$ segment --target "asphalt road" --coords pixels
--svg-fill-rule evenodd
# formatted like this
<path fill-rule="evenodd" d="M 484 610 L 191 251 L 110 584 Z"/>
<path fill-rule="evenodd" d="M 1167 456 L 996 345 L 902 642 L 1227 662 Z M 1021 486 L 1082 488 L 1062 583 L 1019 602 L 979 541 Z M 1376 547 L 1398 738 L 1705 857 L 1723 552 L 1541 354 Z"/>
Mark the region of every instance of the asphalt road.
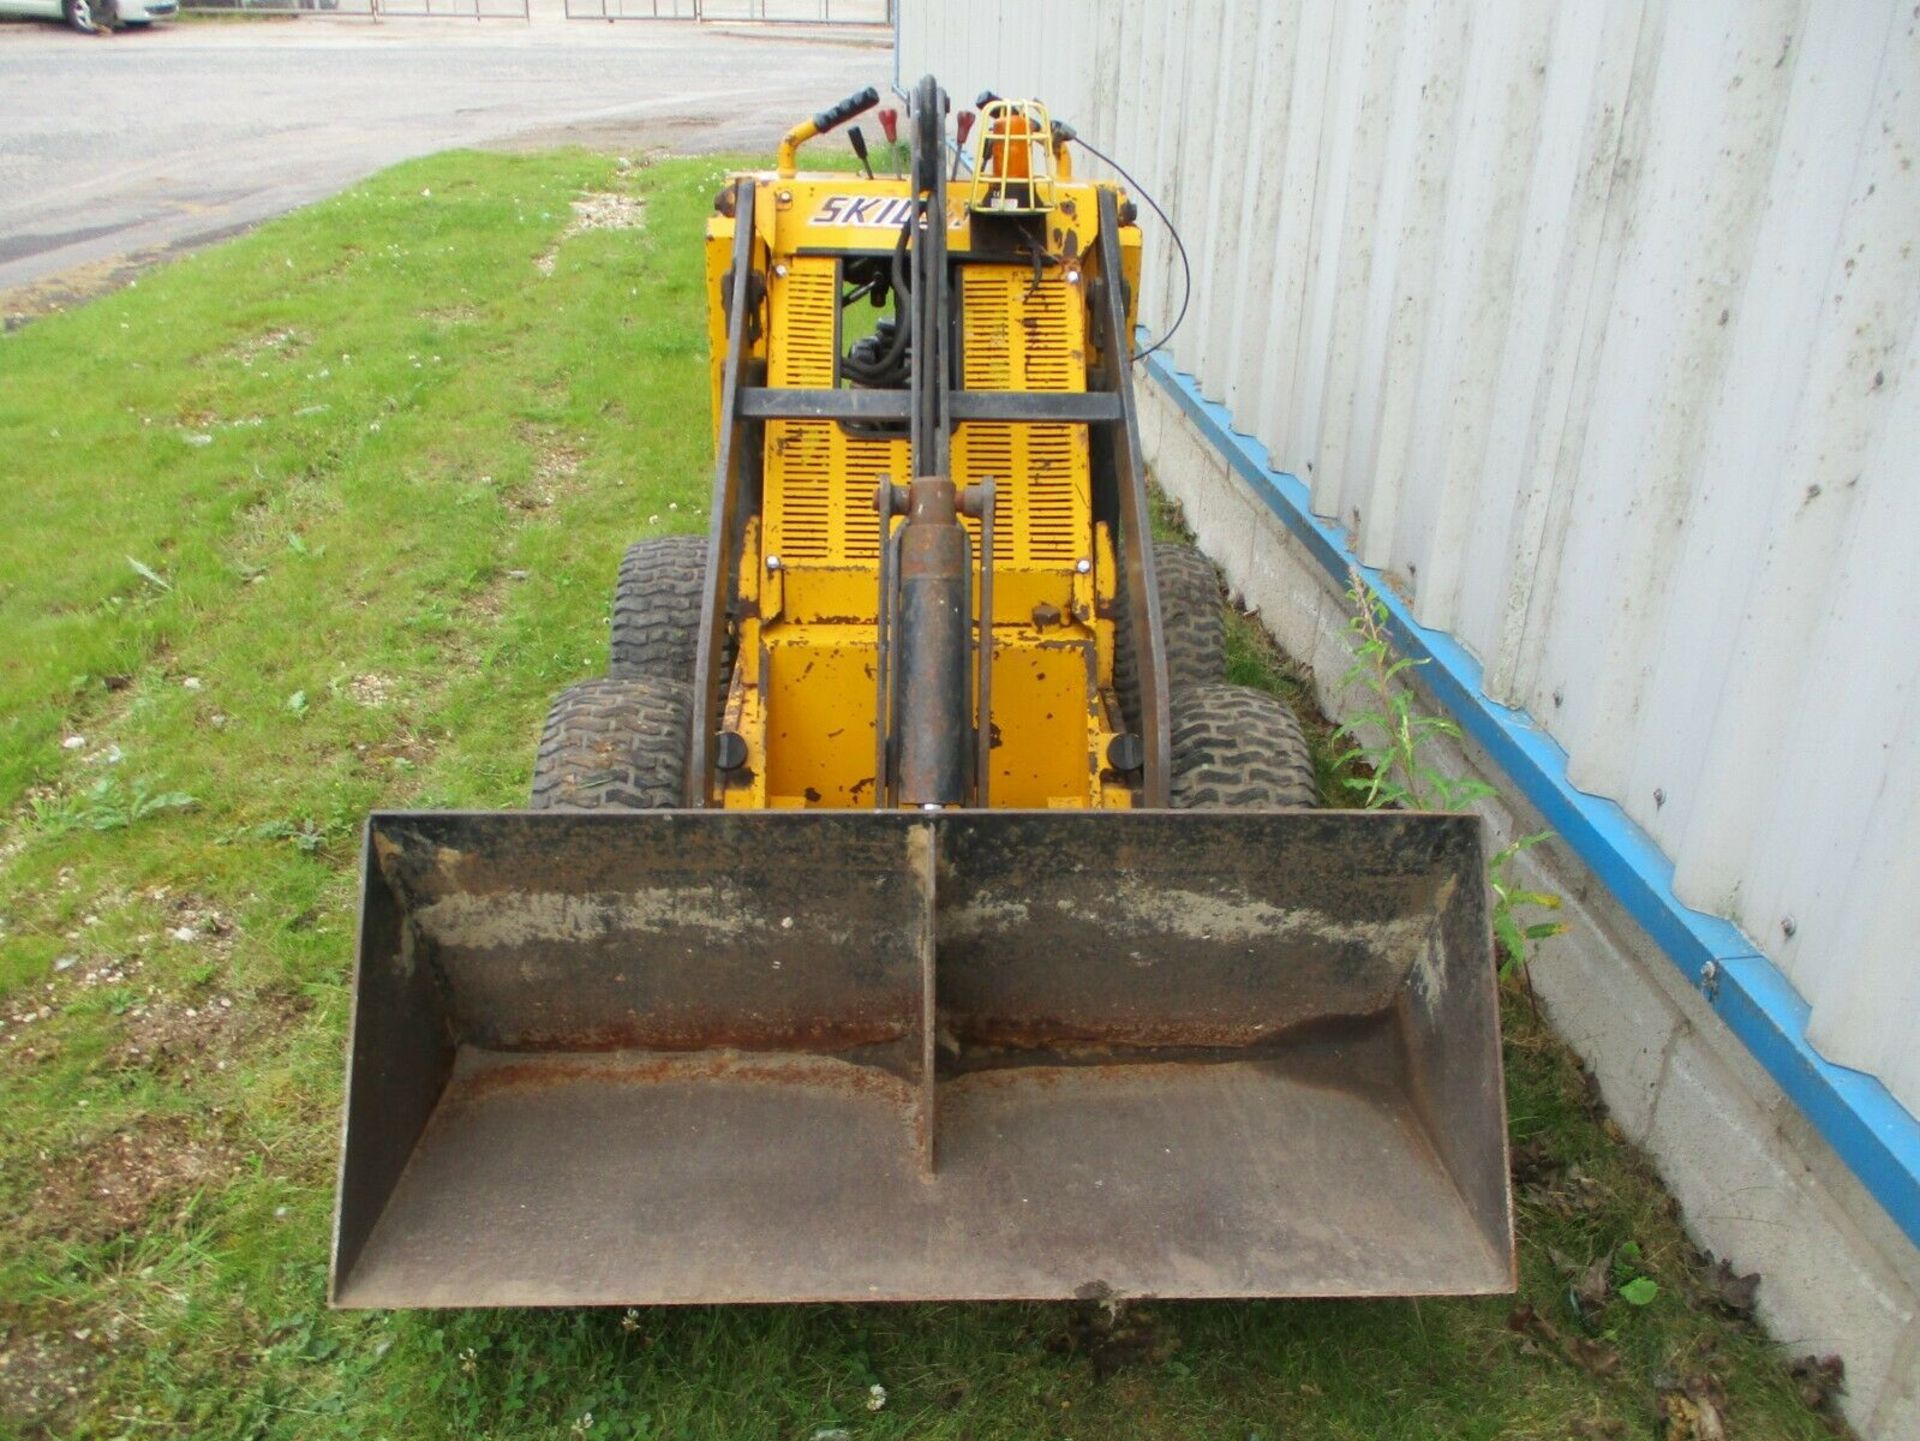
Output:
<path fill-rule="evenodd" d="M 869 82 L 884 90 L 892 69 L 887 31 L 867 28 L 723 29 L 672 22 L 599 23 L 564 20 L 557 0 L 536 0 L 532 22 L 305 17 L 297 21 L 171 24 L 105 37 L 85 37 L 49 24 L 0 22 L 0 311 L 8 296 L 127 266 L 219 237 L 327 194 L 400 159 L 456 146 L 529 146 L 577 141 L 620 150 L 662 146 L 677 152 L 772 148 L 786 126 Z"/>

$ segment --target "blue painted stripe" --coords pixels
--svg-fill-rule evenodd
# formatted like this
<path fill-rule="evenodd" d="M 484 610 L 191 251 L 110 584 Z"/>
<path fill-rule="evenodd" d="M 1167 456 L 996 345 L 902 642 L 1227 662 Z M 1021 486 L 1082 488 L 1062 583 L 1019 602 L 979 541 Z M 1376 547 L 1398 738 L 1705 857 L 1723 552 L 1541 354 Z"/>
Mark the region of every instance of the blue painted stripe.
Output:
<path fill-rule="evenodd" d="M 1248 486 L 1341 584 L 1357 569 L 1387 609 L 1389 634 L 1403 654 L 1426 662 L 1409 673 L 1489 756 L 1666 954 L 1913 1242 L 1920 1246 L 1920 1124 L 1874 1077 L 1823 1060 L 1807 1041 L 1808 1005 L 1747 935 L 1731 922 L 1687 907 L 1673 892 L 1673 862 L 1614 801 L 1577 791 L 1567 779 L 1566 753 L 1525 711 L 1502 706 L 1482 694 L 1482 666 L 1450 634 L 1422 627 L 1377 570 L 1359 565 L 1344 531 L 1311 513 L 1308 488 L 1298 477 L 1273 468 L 1263 444 L 1234 430 L 1228 410 L 1202 397 L 1195 381 L 1159 352 L 1146 360 L 1148 371 Z"/>

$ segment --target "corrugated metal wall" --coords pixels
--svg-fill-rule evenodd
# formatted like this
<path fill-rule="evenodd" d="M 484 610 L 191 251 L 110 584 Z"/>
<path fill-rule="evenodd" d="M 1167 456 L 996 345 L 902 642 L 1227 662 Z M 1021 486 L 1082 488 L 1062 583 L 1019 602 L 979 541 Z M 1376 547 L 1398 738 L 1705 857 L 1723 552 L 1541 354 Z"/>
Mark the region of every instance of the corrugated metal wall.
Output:
<path fill-rule="evenodd" d="M 1363 560 L 1391 569 L 1423 623 L 1451 630 L 1484 662 L 1488 695 L 1530 711 L 1568 751 L 1575 784 L 1618 801 L 1675 858 L 1682 899 L 1738 921 L 1813 1004 L 1812 1039 L 1830 1059 L 1873 1072 L 1920 1113 L 1920 926 L 1920 343 L 1920 27 L 1912 0 L 1565 0 L 1189 0 L 902 0 L 899 74 L 936 71 L 959 102 L 982 88 L 1040 96 L 1160 197 L 1184 233 L 1195 270 L 1191 312 L 1171 351 L 1284 468 L 1310 481 L 1316 510 L 1350 527 Z M 1179 264 L 1151 221 L 1142 318 L 1158 334 L 1180 303 Z"/>

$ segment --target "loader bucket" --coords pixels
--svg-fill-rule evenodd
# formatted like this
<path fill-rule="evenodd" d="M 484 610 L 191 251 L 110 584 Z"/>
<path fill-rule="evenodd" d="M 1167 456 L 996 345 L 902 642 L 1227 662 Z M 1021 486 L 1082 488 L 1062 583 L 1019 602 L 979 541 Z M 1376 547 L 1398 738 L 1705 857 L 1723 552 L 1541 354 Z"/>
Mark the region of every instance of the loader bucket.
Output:
<path fill-rule="evenodd" d="M 332 1284 L 335 1305 L 357 1307 L 1009 1298 L 1339 1296 L 1502 1292 L 1515 1282 L 1497 1020 L 1480 827 L 1468 816 L 1353 812 L 773 812 L 380 814 L 369 823 Z"/>

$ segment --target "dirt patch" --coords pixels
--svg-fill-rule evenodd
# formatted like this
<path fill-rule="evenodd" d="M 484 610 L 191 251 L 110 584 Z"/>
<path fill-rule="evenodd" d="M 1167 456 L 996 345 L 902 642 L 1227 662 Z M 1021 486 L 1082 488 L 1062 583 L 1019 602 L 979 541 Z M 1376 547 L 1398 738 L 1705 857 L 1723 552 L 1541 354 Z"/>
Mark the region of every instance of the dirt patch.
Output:
<path fill-rule="evenodd" d="M 143 272 L 175 256 L 219 242 L 254 228 L 251 221 L 219 228 L 163 246 L 113 256 L 65 270 L 18 287 L 0 291 L 0 333 L 11 332 L 43 316 L 58 313 L 135 282 Z"/>
<path fill-rule="evenodd" d="M 541 496 L 543 504 L 551 504 L 560 489 L 570 487 L 577 477 L 583 453 L 580 449 L 561 441 L 551 441 L 543 447 L 536 456 L 534 477 L 536 492 Z"/>
<path fill-rule="evenodd" d="M 579 473 L 587 452 L 579 445 L 538 427 L 523 424 L 518 429 L 518 437 L 533 453 L 532 477 L 526 485 L 503 487 L 502 496 L 517 511 L 535 511 L 550 508 L 560 500 L 577 492 L 581 485 Z"/>
<path fill-rule="evenodd" d="M 276 983 L 252 995 L 236 995 L 209 984 L 170 993 L 154 983 L 146 971 L 146 957 L 161 953 L 186 954 L 208 963 L 205 975 L 225 974 L 240 936 L 231 918 L 199 897 L 156 886 L 139 894 L 158 923 L 109 955 L 91 947 L 89 932 L 100 917 L 89 913 L 78 927 L 64 933 L 72 951 L 55 957 L 51 976 L 42 984 L 15 992 L 0 1009 L 0 1054 L 21 1065 L 40 1062 L 59 1052 L 61 1031 L 47 1024 L 71 1007 L 118 1020 L 103 1059 L 106 1068 L 165 1076 L 184 1085 L 203 1073 L 222 1071 L 268 1039 L 289 1029 L 312 1005 L 309 997 Z M 101 913 L 119 909 L 128 898 L 116 892 L 96 899 Z"/>
<path fill-rule="evenodd" d="M 345 687 L 349 698 L 362 707 L 373 709 L 384 708 L 392 699 L 397 689 L 397 683 L 391 678 L 375 673 L 367 673 L 352 678 Z"/>
<path fill-rule="evenodd" d="M 618 192 L 589 192 L 570 202 L 574 217 L 563 234 L 562 239 L 595 230 L 637 229 L 644 227 L 647 210 L 644 197 Z"/>
<path fill-rule="evenodd" d="M 273 984 L 250 996 L 237 996 L 210 985 L 171 995 L 155 989 L 133 989 L 133 978 L 141 963 L 135 958 L 81 974 L 77 984 L 83 989 L 101 985 L 129 987 L 120 1036 L 108 1053 L 108 1062 L 120 1069 L 142 1070 L 186 1084 L 207 1071 L 224 1071 L 249 1049 L 289 1028 L 312 1004 L 299 992 Z M 209 974 L 225 973 L 239 936 L 231 917 L 194 895 L 176 895 L 164 886 L 145 891 L 145 900 L 165 908 L 159 934 L 139 937 L 141 944 L 195 952 L 211 963 Z"/>
<path fill-rule="evenodd" d="M 169 914 L 163 917 L 164 939 L 174 944 L 203 946 L 211 956 L 223 960 L 230 957 L 235 939 L 235 931 L 231 918 L 201 898 L 191 894 L 175 894 L 170 886 L 153 886 L 142 893 L 144 899 L 157 907 L 164 907 Z"/>
<path fill-rule="evenodd" d="M 0 324 L 9 333 L 38 318 L 66 310 L 121 287 L 161 257 L 156 253 L 137 257 L 117 256 L 73 268 L 31 283 L 0 292 Z"/>
<path fill-rule="evenodd" d="M 109 1059 L 119 1068 L 140 1070 L 187 1084 L 206 1071 L 224 1072 L 247 1051 L 291 1028 L 313 1005 L 307 997 L 291 990 L 269 989 L 238 1000 L 229 995 L 212 993 L 190 999 L 152 999 L 128 1012 L 121 1040 L 109 1051 Z"/>
<path fill-rule="evenodd" d="M 87 1243 L 102 1243 L 146 1222 L 155 1210 L 227 1180 L 239 1167 L 240 1157 L 226 1142 L 196 1136 L 184 1118 L 165 1117 L 122 1128 L 74 1152 L 44 1160 L 31 1196 L 27 1227 L 34 1234 Z"/>
<path fill-rule="evenodd" d="M 84 887 L 74 866 L 59 870 L 50 889 L 17 891 L 8 900 L 16 909 L 11 917 L 0 917 L 0 946 L 11 922 L 56 943 L 44 977 L 14 988 L 0 1003 L 0 1065 L 9 1070 L 38 1065 L 62 1054 L 68 1043 L 97 1025 L 108 1025 L 146 1002 L 145 956 L 167 944 L 156 929 L 134 937 L 124 934 L 127 925 L 174 924 L 172 910 L 143 904 L 148 896 L 120 886 Z M 66 1024 L 70 1011 L 77 1025 Z"/>
<path fill-rule="evenodd" d="M 97 1353 L 87 1337 L 63 1331 L 23 1331 L 0 1340 L 0 1422 L 17 1424 L 23 1437 L 54 1437 L 68 1434 L 97 1361 Z"/>
<path fill-rule="evenodd" d="M 571 201 L 572 217 L 552 248 L 535 259 L 535 267 L 542 275 L 552 275 L 555 271 L 560 247 L 577 235 L 600 230 L 636 230 L 645 227 L 647 203 L 643 197 L 615 192 L 588 192 Z"/>
<path fill-rule="evenodd" d="M 1158 1366 L 1170 1358 L 1180 1345 L 1171 1324 L 1149 1307 L 1131 1305 L 1106 1295 L 1104 1284 L 1096 1282 L 1080 1289 L 1078 1303 L 1070 1310 L 1064 1330 L 1047 1339 L 1046 1349 L 1055 1354 L 1086 1357 L 1097 1381 L 1104 1381 L 1128 1368 Z"/>
<path fill-rule="evenodd" d="M 228 349 L 227 354 L 249 368 L 262 359 L 285 359 L 296 355 L 310 344 L 310 338 L 293 328 L 275 328 L 239 342 Z"/>
<path fill-rule="evenodd" d="M 356 742 L 353 747 L 356 757 L 364 768 L 390 781 L 393 770 L 415 771 L 425 766 L 434 756 L 434 748 L 431 742 L 408 727 L 388 739 L 376 743 Z"/>
<path fill-rule="evenodd" d="M 509 586 L 517 580 L 525 579 L 525 573 L 508 572 L 503 574 L 496 574 L 483 585 L 463 597 L 463 614 L 484 621 L 489 626 L 497 625 L 507 608 Z M 477 658 L 481 646 L 491 636 L 462 634 L 454 636 L 444 648 L 449 657 L 467 661 Z"/>
<path fill-rule="evenodd" d="M 47 1025 L 76 1002 L 97 1002 L 103 992 L 112 1006 L 132 1008 L 140 1003 L 137 975 L 142 965 L 137 956 L 89 956 L 85 932 L 97 919 L 89 914 L 80 930 L 67 931 L 64 938 L 74 949 L 54 958 L 51 977 L 36 988 L 24 987 L 12 993 L 0 1007 L 0 1055 L 23 1064 L 36 1064 L 58 1054 L 61 1048 L 58 1032 Z M 62 890 L 73 888 L 63 878 L 71 873 L 63 871 Z"/>

